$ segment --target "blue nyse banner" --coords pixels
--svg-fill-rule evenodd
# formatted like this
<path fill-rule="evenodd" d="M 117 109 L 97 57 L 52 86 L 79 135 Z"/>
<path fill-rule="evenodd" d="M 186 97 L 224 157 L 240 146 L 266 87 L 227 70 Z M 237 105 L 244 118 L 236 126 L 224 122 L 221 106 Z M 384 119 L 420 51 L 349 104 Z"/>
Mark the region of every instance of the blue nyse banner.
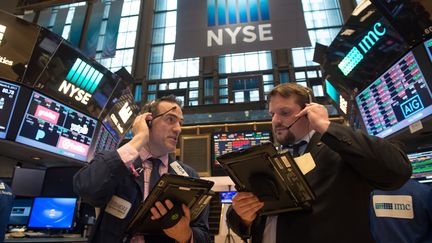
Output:
<path fill-rule="evenodd" d="M 310 46 L 310 42 L 305 23 L 301 0 L 179 0 L 177 8 L 177 25 L 175 59 L 203 56 L 211 56 L 242 52 Z"/>

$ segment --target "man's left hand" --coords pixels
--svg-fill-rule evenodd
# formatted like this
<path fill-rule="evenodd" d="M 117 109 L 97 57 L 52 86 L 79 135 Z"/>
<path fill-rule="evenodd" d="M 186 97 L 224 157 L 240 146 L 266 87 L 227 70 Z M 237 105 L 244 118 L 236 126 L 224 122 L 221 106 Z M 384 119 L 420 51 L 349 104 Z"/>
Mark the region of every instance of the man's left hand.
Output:
<path fill-rule="evenodd" d="M 186 243 L 191 241 L 192 235 L 192 230 L 190 227 L 190 209 L 186 205 L 182 204 L 183 213 L 184 215 L 177 224 L 172 227 L 163 230 L 166 235 L 174 239 L 180 243 Z M 153 220 L 157 220 L 163 217 L 168 211 L 174 207 L 174 204 L 169 200 L 165 200 L 165 206 L 159 201 L 155 203 L 155 207 L 151 208 L 152 217 L 150 218 Z"/>

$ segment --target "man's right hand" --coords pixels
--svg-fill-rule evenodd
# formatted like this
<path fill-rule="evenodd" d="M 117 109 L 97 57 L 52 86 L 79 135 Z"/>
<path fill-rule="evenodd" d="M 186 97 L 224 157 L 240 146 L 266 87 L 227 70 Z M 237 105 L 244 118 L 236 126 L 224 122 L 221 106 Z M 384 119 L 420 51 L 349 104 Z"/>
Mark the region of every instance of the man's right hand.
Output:
<path fill-rule="evenodd" d="M 133 124 L 132 129 L 132 131 L 134 135 L 130 142 L 128 143 L 132 146 L 138 151 L 146 144 L 148 143 L 149 137 L 149 128 L 148 128 L 146 120 L 152 120 L 151 113 L 145 113 L 136 117 Z"/>
<path fill-rule="evenodd" d="M 238 192 L 232 199 L 232 207 L 237 214 L 241 218 L 243 222 L 246 226 L 250 226 L 255 219 L 257 215 L 257 213 L 264 205 L 264 203 L 259 201 L 259 199 L 253 194 L 249 192 Z"/>

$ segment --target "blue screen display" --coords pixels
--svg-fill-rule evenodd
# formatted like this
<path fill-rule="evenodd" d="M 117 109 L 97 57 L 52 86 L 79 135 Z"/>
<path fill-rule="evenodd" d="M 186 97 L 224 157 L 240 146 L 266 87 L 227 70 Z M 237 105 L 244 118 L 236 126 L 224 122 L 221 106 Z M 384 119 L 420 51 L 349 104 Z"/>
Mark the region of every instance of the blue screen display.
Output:
<path fill-rule="evenodd" d="M 237 192 L 235 191 L 228 191 L 226 192 L 220 192 L 221 202 L 222 203 L 232 203 L 232 197 L 236 195 Z"/>
<path fill-rule="evenodd" d="M 34 201 L 29 220 L 28 225 L 29 228 L 61 229 L 68 229 L 72 228 L 77 198 L 46 198 L 36 197 Z"/>

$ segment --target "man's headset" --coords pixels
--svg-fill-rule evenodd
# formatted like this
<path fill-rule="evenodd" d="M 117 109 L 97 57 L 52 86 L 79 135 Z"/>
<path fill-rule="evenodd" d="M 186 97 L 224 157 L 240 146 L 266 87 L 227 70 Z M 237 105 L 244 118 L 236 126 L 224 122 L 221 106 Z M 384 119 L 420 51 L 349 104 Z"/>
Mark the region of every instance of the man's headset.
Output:
<path fill-rule="evenodd" d="M 177 108 L 177 106 L 174 106 L 166 111 L 159 114 L 156 114 L 157 106 L 159 102 L 153 100 L 146 103 L 143 108 L 143 113 L 150 112 L 152 116 L 152 119 L 152 120 L 148 120 L 146 120 L 147 125 L 150 130 L 152 126 L 152 121 L 153 120 L 164 115 Z"/>
<path fill-rule="evenodd" d="M 151 114 L 154 120 L 154 116 L 156 111 L 157 102 L 154 100 L 150 100 L 152 101 L 147 102 L 144 106 L 142 110 L 142 113 L 146 113 L 147 112 L 151 113 Z M 147 125 L 149 129 L 152 127 L 152 120 L 146 120 Z"/>

